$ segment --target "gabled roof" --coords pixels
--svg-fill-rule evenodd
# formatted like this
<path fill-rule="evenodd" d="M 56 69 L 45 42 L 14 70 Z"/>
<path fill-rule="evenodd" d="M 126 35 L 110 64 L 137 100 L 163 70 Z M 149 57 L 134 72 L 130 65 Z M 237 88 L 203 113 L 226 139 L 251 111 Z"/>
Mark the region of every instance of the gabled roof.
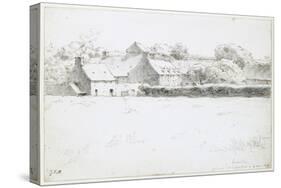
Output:
<path fill-rule="evenodd" d="M 104 64 L 96 63 L 87 63 L 89 64 L 85 64 L 82 68 L 85 73 L 90 80 L 93 81 L 114 81 L 115 79 L 114 77 L 109 70 Z"/>
<path fill-rule="evenodd" d="M 136 45 L 144 52 L 148 52 L 149 50 L 149 48 L 145 46 L 141 43 L 139 42 L 135 42 L 135 46 Z"/>
<path fill-rule="evenodd" d="M 137 55 L 137 56 L 127 58 L 127 59 L 122 58 L 124 57 L 110 57 L 105 59 L 100 62 L 103 64 L 105 64 L 108 69 L 109 69 L 113 76 L 117 77 L 121 77 L 128 76 L 129 71 L 133 69 L 141 60 L 142 59 L 142 55 Z"/>
<path fill-rule="evenodd" d="M 126 50 L 126 52 L 130 52 L 132 50 L 133 51 L 137 51 L 135 50 L 139 51 L 144 52 L 149 52 L 149 48 L 148 48 L 142 44 L 143 43 L 137 42 L 135 41 L 134 43 L 129 46 Z"/>
<path fill-rule="evenodd" d="M 181 74 L 180 69 L 175 66 L 171 63 L 167 61 L 159 60 L 148 59 L 150 64 L 156 72 L 160 75 L 177 75 Z"/>

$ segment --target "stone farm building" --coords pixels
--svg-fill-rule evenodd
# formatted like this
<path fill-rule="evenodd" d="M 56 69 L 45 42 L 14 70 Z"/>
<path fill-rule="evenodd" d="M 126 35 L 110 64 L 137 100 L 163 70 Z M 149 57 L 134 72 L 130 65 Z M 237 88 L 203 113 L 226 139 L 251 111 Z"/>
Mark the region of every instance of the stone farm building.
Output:
<path fill-rule="evenodd" d="M 153 86 L 162 86 L 171 87 L 180 86 L 182 81 L 181 78 L 181 71 L 171 63 L 167 61 L 150 59 L 140 44 L 135 42 L 126 51 L 126 56 L 118 56 L 108 57 L 96 62 L 87 61 L 80 57 L 75 57 L 75 64 L 71 76 L 71 86 L 78 94 L 82 93 L 95 96 L 116 96 L 137 95 L 138 87 L 142 84 L 147 84 Z"/>
<path fill-rule="evenodd" d="M 72 74 L 71 79 L 72 86 L 74 85 L 78 87 L 81 92 L 86 92 L 84 93 L 96 96 L 102 95 L 103 96 L 114 96 L 115 94 L 115 90 L 116 80 L 114 77 L 104 64 L 96 63 L 90 63 L 84 64 L 84 63 L 80 57 L 76 57 L 75 59 L 75 63 Z"/>
<path fill-rule="evenodd" d="M 77 95 L 108 96 L 136 96 L 140 91 L 138 87 L 144 84 L 155 87 L 161 87 L 172 88 L 190 85 L 199 84 L 204 80 L 204 68 L 205 64 L 210 64 L 215 63 L 215 59 L 193 60 L 188 60 L 188 64 L 185 60 L 176 60 L 170 61 L 166 59 L 154 58 L 149 55 L 149 50 L 139 43 L 135 42 L 127 48 L 125 55 L 120 55 L 108 56 L 96 59 L 92 59 L 88 60 L 81 57 L 76 57 L 74 67 L 70 77 L 70 86 Z M 264 64 L 258 64 L 253 67 L 249 67 L 247 72 L 249 84 L 270 84 L 270 65 Z M 261 69 L 263 70 L 259 75 L 255 74 Z"/>
<path fill-rule="evenodd" d="M 169 86 L 167 87 L 180 86 L 181 84 L 181 74 L 179 70 L 169 62 L 161 60 L 155 60 L 149 59 L 144 57 L 128 74 L 129 82 L 132 83 L 146 83 L 152 86 Z"/>

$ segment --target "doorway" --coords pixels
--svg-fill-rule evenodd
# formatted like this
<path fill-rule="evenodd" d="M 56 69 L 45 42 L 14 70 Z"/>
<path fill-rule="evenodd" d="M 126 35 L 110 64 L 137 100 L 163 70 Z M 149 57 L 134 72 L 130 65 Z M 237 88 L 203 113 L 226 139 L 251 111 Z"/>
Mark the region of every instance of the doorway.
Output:
<path fill-rule="evenodd" d="M 112 89 L 108 90 L 110 91 L 110 95 L 113 96 L 113 94 L 114 90 Z"/>

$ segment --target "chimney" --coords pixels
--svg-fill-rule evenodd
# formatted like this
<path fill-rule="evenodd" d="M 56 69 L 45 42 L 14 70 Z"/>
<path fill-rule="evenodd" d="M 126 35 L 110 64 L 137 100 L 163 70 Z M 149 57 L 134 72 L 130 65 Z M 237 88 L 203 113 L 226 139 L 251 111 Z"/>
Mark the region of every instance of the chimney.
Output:
<path fill-rule="evenodd" d="M 102 50 L 102 59 L 103 59 L 107 58 L 109 54 L 108 51 L 104 50 L 103 52 Z"/>
<path fill-rule="evenodd" d="M 77 66 L 81 67 L 82 65 L 82 57 L 75 57 L 75 66 Z"/>

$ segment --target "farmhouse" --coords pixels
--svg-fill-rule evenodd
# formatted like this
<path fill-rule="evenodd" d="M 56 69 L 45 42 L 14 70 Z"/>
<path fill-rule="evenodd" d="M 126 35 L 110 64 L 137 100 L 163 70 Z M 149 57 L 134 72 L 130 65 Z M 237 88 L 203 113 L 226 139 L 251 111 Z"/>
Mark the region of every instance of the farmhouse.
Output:
<path fill-rule="evenodd" d="M 89 95 L 98 96 L 112 96 L 116 95 L 116 80 L 109 70 L 104 64 L 97 63 L 93 63 L 87 62 L 89 63 L 82 62 L 82 58 L 80 57 L 76 57 L 75 60 L 75 64 L 72 72 L 71 79 L 71 83 L 73 88 L 75 88 L 75 86 L 80 89 L 80 91 L 84 92 Z"/>

